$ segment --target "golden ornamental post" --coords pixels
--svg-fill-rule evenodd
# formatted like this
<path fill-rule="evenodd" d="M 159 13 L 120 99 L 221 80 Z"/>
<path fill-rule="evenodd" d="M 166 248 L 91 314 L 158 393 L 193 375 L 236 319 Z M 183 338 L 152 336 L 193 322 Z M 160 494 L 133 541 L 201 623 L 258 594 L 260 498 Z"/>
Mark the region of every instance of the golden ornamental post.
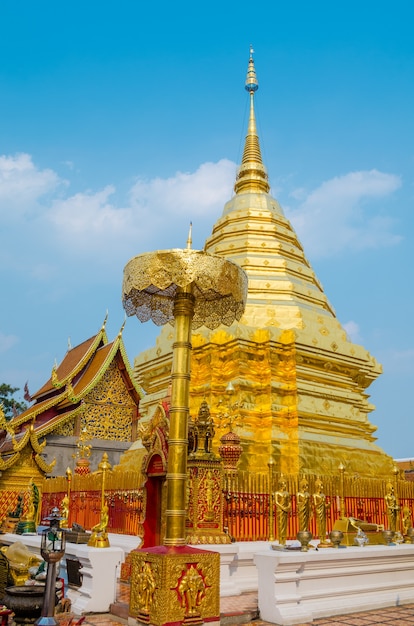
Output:
<path fill-rule="evenodd" d="M 274 462 L 271 456 L 268 463 L 269 475 L 269 508 L 269 541 L 275 541 L 274 530 L 274 520 L 273 497 L 273 484 Z"/>
<path fill-rule="evenodd" d="M 175 297 L 174 308 L 174 316 L 176 327 L 175 340 L 173 346 L 172 382 L 170 418 L 169 444 L 167 474 L 167 491 L 166 532 L 163 545 L 185 545 L 185 525 L 186 511 L 185 498 L 186 492 L 187 470 L 188 421 L 189 405 L 190 364 L 191 348 L 191 323 L 194 311 L 194 297 L 191 292 L 191 286 L 184 289 L 178 289 Z"/>
<path fill-rule="evenodd" d="M 220 561 L 218 553 L 185 546 L 186 495 L 191 344 L 191 330 L 204 325 L 212 330 L 221 324 L 228 325 L 241 318 L 247 295 L 247 276 L 240 267 L 224 258 L 191 249 L 191 238 L 189 237 L 187 249 L 176 249 L 142 254 L 130 260 L 124 269 L 123 294 L 123 305 L 128 316 L 136 315 L 141 322 L 151 320 L 159 326 L 170 323 L 175 326 L 171 380 L 171 401 L 168 446 L 166 530 L 162 545 L 131 552 L 132 569 L 131 584 L 130 615 L 139 621 L 159 626 L 187 621 L 194 625 L 209 621 L 219 620 L 219 577 Z M 197 593 L 193 598 L 187 585 L 197 583 Z M 168 581 L 163 578 L 163 571 L 168 571 Z"/>
<path fill-rule="evenodd" d="M 108 506 L 105 500 L 105 485 L 107 472 L 111 470 L 112 467 L 108 460 L 108 456 L 106 452 L 104 452 L 101 461 L 98 466 L 98 473 L 102 473 L 101 492 L 100 521 L 90 530 L 92 531 L 91 536 L 88 542 L 88 545 L 93 547 L 104 548 L 110 547 L 110 544 L 107 532 L 107 528 L 109 521 Z"/>
<path fill-rule="evenodd" d="M 60 505 L 60 513 L 61 517 L 60 526 L 63 528 L 68 528 L 69 524 L 70 508 L 71 488 L 72 474 L 70 467 L 67 467 L 65 474 L 67 482 L 67 491 Z"/>
<path fill-rule="evenodd" d="M 343 464 L 342 465 L 342 461 L 338 467 L 340 474 L 340 513 L 339 517 L 342 518 L 346 517 L 345 495 L 344 490 L 344 472 L 345 468 Z"/>
<path fill-rule="evenodd" d="M 396 532 L 401 532 L 401 517 L 400 513 L 399 492 L 399 487 L 398 483 L 399 469 L 395 464 L 393 467 L 394 481 L 394 491 L 396 503 L 396 519 L 395 528 Z"/>

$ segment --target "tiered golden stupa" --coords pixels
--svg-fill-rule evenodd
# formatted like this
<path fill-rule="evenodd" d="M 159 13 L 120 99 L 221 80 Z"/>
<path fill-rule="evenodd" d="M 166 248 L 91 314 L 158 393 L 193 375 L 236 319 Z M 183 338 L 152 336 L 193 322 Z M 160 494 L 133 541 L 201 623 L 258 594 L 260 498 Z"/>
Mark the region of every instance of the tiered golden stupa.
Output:
<path fill-rule="evenodd" d="M 375 443 L 375 429 L 367 417 L 373 409 L 366 390 L 381 372 L 381 367 L 365 348 L 351 342 L 337 318 L 314 272 L 292 227 L 279 204 L 271 195 L 266 169 L 262 161 L 254 109 L 254 99 L 258 86 L 253 58 L 251 53 L 245 87 L 250 97 L 250 114 L 242 161 L 236 177 L 234 197 L 227 203 L 204 247 L 207 252 L 223 256 L 237 263 L 246 271 L 249 281 L 247 305 L 241 321 L 215 331 L 203 328 L 192 335 L 193 348 L 191 368 L 190 409 L 192 417 L 196 415 L 203 400 L 207 401 L 218 430 L 223 415 L 231 418 L 243 448 L 239 469 L 260 472 L 266 471 L 271 458 L 275 472 L 289 474 L 336 474 L 341 462 L 347 473 L 363 476 L 389 476 L 394 462 Z M 170 380 L 173 331 L 165 327 L 157 339 L 157 345 L 136 357 L 134 372 L 147 394 L 140 405 L 150 413 L 164 395 Z M 230 381 L 235 392 L 231 398 L 225 392 Z M 218 439 L 212 445 L 217 450 Z"/>

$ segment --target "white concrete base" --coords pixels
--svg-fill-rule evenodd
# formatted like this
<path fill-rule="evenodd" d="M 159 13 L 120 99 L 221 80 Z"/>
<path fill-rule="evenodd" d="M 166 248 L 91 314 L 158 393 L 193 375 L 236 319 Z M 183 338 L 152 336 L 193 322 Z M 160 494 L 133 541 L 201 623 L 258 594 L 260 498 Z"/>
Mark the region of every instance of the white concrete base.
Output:
<path fill-rule="evenodd" d="M 258 569 L 258 601 L 261 620 L 285 626 L 314 621 L 313 619 L 414 602 L 414 544 L 404 544 L 392 546 L 370 546 L 312 550 L 308 552 L 268 551 L 255 554 L 254 559 Z"/>
<path fill-rule="evenodd" d="M 220 553 L 220 597 L 236 596 L 246 592 L 258 591 L 258 574 L 256 566 L 253 559 L 256 552 L 270 548 L 270 542 L 237 542 L 229 544 L 212 544 L 195 545 L 194 547 L 205 550 L 211 550 Z"/>
<path fill-rule="evenodd" d="M 80 562 L 82 566 L 82 586 L 75 590 L 69 588 L 67 595 L 72 600 L 72 611 L 76 614 L 80 614 L 90 612 L 108 612 L 111 604 L 116 601 L 116 591 L 117 579 L 119 574 L 120 566 L 124 559 L 124 553 L 122 549 L 116 547 L 102 548 L 93 548 L 83 544 L 76 546 L 75 556 Z"/>

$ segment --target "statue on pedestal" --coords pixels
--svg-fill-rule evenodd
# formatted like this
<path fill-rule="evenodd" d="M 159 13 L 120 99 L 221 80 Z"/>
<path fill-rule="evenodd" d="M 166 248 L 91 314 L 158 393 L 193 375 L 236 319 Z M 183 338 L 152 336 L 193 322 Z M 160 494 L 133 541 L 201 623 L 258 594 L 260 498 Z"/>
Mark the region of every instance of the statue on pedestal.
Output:
<path fill-rule="evenodd" d="M 101 510 L 101 515 L 99 523 L 91 528 L 92 533 L 91 537 L 88 542 L 88 545 L 94 547 L 109 547 L 109 541 L 106 529 L 108 525 L 109 519 L 108 510 L 108 505 L 105 503 Z"/>
<path fill-rule="evenodd" d="M 311 511 L 311 499 L 310 494 L 308 491 L 308 480 L 305 478 L 301 478 L 299 485 L 299 490 L 296 497 L 297 507 L 297 511 L 299 523 L 299 531 L 304 530 L 309 530 L 309 526 Z"/>
<path fill-rule="evenodd" d="M 391 482 L 387 482 L 387 491 L 385 497 L 385 502 L 387 509 L 387 513 L 389 525 L 389 530 L 397 531 L 398 514 L 400 510 L 394 490 L 394 486 Z"/>
<path fill-rule="evenodd" d="M 287 489 L 287 484 L 285 479 L 282 476 L 279 481 L 279 489 L 275 493 L 275 500 L 277 516 L 277 529 L 279 544 L 285 545 L 287 536 L 288 516 L 291 509 L 291 497 Z"/>
<path fill-rule="evenodd" d="M 315 484 L 316 492 L 312 495 L 313 500 L 313 504 L 316 516 L 317 530 L 320 541 L 319 543 L 323 545 L 327 543 L 326 538 L 326 513 L 327 509 L 326 498 L 325 494 L 323 492 L 323 485 L 322 480 L 318 479 Z"/>

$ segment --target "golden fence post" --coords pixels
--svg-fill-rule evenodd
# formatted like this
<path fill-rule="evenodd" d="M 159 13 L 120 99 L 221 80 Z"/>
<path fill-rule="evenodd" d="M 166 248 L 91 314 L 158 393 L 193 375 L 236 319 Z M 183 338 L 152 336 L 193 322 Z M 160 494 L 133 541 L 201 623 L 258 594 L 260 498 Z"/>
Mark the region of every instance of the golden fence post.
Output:
<path fill-rule="evenodd" d="M 344 487 L 344 466 L 341 462 L 338 468 L 338 469 L 340 473 L 340 518 L 342 518 L 346 517 L 347 513 L 346 512 L 345 500 Z"/>
<path fill-rule="evenodd" d="M 268 462 L 269 474 L 269 534 L 268 532 L 269 537 L 269 541 L 275 541 L 274 530 L 274 521 L 273 498 L 273 482 L 274 462 L 272 456 Z"/>

